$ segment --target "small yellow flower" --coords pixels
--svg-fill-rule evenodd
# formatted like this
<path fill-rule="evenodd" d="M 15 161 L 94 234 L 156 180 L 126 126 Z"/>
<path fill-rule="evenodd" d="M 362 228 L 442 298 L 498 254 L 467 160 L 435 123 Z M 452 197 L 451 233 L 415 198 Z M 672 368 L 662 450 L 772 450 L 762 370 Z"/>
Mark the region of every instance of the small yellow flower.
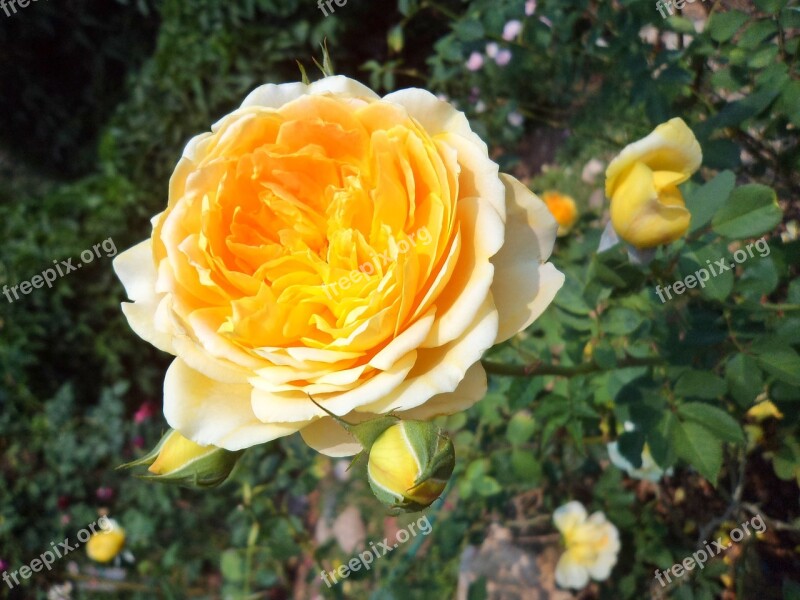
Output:
<path fill-rule="evenodd" d="M 542 195 L 542 199 L 558 224 L 557 236 L 561 237 L 567 234 L 572 228 L 576 222 L 579 216 L 576 204 L 573 198 L 567 195 L 554 191 L 547 191 Z"/>
<path fill-rule="evenodd" d="M 89 539 L 86 545 L 86 553 L 90 559 L 100 563 L 107 563 L 114 559 L 120 552 L 124 545 L 126 537 L 123 529 L 112 519 L 106 519 L 106 524 L 102 531 L 93 534 Z"/>
<path fill-rule="evenodd" d="M 648 137 L 629 145 L 611 162 L 606 172 L 606 195 L 610 199 L 611 222 L 620 238 L 637 248 L 650 248 L 677 240 L 685 234 L 689 227 L 691 216 L 677 185 L 686 181 L 699 167 L 702 161 L 702 151 L 693 133 L 681 118 L 675 118 L 657 127 Z"/>
<path fill-rule="evenodd" d="M 408 511 L 416 511 L 427 507 L 439 497 L 444 490 L 453 471 L 455 459 L 452 442 L 431 423 L 415 421 L 401 421 L 382 432 L 369 451 L 368 475 L 371 488 L 378 499 L 390 508 Z"/>
<path fill-rule="evenodd" d="M 617 528 L 607 520 L 603 512 L 595 512 L 589 517 L 585 508 L 580 502 L 572 501 L 560 507 L 554 512 L 553 519 L 556 526 L 561 533 L 566 550 L 557 563 L 555 574 L 557 584 L 564 588 L 580 589 L 588 585 L 590 577 L 598 582 L 608 578 L 617 560 L 620 549 L 619 534 Z"/>
<path fill-rule="evenodd" d="M 747 416 L 758 422 L 760 422 L 768 418 L 783 419 L 784 416 L 774 403 L 770 399 L 756 404 L 747 411 Z"/>

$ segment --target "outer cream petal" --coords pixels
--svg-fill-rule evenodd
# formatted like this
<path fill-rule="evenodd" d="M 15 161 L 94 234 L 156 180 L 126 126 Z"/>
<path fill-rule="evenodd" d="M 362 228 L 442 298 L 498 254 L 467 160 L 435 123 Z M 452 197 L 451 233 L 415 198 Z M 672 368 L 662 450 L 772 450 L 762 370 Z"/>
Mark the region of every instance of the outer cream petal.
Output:
<path fill-rule="evenodd" d="M 113 268 L 126 290 L 127 295 L 135 303 L 121 303 L 122 310 L 126 317 L 130 326 L 137 335 L 162 351 L 175 354 L 171 331 L 163 331 L 158 328 L 156 322 L 156 315 L 161 298 L 155 291 L 156 271 L 153 260 L 151 240 L 147 239 L 120 254 L 113 260 Z"/>
<path fill-rule="evenodd" d="M 446 287 L 437 300 L 437 316 L 429 334 L 421 346 L 425 348 L 439 347 L 462 336 L 490 293 L 495 268 L 490 258 L 503 248 L 505 231 L 504 224 L 490 203 L 480 198 L 464 198 L 458 202 L 458 215 L 463 239 L 471 241 L 471 246 L 463 245 L 457 264 Z"/>
<path fill-rule="evenodd" d="M 430 135 L 435 136 L 442 133 L 451 132 L 461 135 L 478 146 L 488 157 L 488 148 L 481 138 L 472 131 L 464 113 L 455 109 L 451 104 L 440 100 L 428 91 L 416 88 L 408 88 L 388 94 L 383 99 L 403 106 L 413 118 L 421 124 Z"/>
<path fill-rule="evenodd" d="M 497 312 L 491 299 L 487 298 L 481 307 L 474 321 L 466 329 L 465 335 L 457 340 L 438 348 L 424 349 L 419 350 L 416 364 L 404 381 L 375 401 L 356 408 L 359 412 L 364 411 L 382 414 L 387 412 L 409 410 L 422 405 L 434 396 L 455 391 L 471 366 L 479 361 L 483 352 L 493 345 L 497 324 Z"/>
<path fill-rule="evenodd" d="M 155 295 L 155 283 L 157 275 L 152 254 L 152 245 L 149 238 L 134 246 L 118 255 L 113 261 L 112 265 L 123 285 L 129 298 L 134 301 L 149 300 Z"/>
<path fill-rule="evenodd" d="M 564 276 L 550 263 L 542 264 L 550 255 L 556 238 L 557 224 L 544 203 L 516 179 L 503 174 L 501 178 L 506 186 L 509 210 L 506 225 L 505 242 L 501 250 L 491 259 L 496 268 L 491 290 L 499 315 L 499 325 L 496 343 L 504 341 L 531 324 L 549 305 L 564 282 Z"/>
<path fill-rule="evenodd" d="M 609 165 L 606 172 L 606 195 L 611 199 L 618 184 L 618 178 L 626 173 L 634 163 L 641 162 L 654 171 L 670 171 L 684 173 L 684 181 L 697 170 L 702 162 L 702 151 L 694 134 L 681 118 L 674 118 L 660 125 L 646 137 L 625 147 L 622 151 Z"/>
<path fill-rule="evenodd" d="M 617 562 L 618 556 L 617 552 L 602 552 L 597 557 L 594 563 L 587 565 L 588 571 L 591 578 L 597 581 L 603 581 L 608 578 L 613 568 Z"/>
<path fill-rule="evenodd" d="M 436 395 L 420 406 L 409 410 L 397 413 L 401 417 L 405 419 L 427 421 L 439 416 L 449 415 L 466 410 L 482 399 L 485 395 L 487 390 L 487 377 L 484 369 L 480 362 L 476 362 L 468 370 L 456 389 L 452 392 Z"/>
<path fill-rule="evenodd" d="M 315 395 L 315 400 L 331 412 L 340 416 L 375 402 L 391 394 L 407 377 L 417 358 L 417 351 L 412 351 L 393 364 L 391 369 L 379 373 L 360 385 L 351 390 L 319 397 L 311 385 L 304 388 Z M 267 384 L 257 378 L 250 378 L 255 388 L 252 397 L 253 410 L 258 419 L 264 422 L 277 422 L 282 420 L 294 422 L 306 421 L 325 416 L 325 412 L 311 402 L 303 391 L 291 393 L 276 393 L 272 391 L 274 386 Z"/>
<path fill-rule="evenodd" d="M 457 161 L 461 169 L 458 179 L 460 197 L 476 196 L 489 201 L 501 217 L 504 223 L 507 217 L 506 194 L 504 185 L 500 179 L 499 166 L 487 156 L 485 146 L 477 146 L 472 139 L 455 133 L 449 133 L 439 136 L 441 140 L 457 152 Z"/>
<path fill-rule="evenodd" d="M 587 518 L 587 512 L 584 506 L 579 501 L 571 501 L 555 510 L 553 514 L 553 520 L 558 530 L 563 533 L 571 530 L 584 522 Z"/>
<path fill-rule="evenodd" d="M 322 94 L 326 93 L 371 99 L 379 99 L 378 95 L 370 89 L 357 81 L 341 75 L 327 77 L 308 85 L 302 83 L 264 84 L 252 91 L 245 99 L 241 107 L 259 106 L 276 109 L 302 96 L 310 94 Z"/>
<path fill-rule="evenodd" d="M 230 450 L 238 450 L 293 434 L 307 423 L 262 423 L 257 420 L 250 406 L 251 385 L 245 384 L 224 384 L 210 379 L 188 367 L 180 358 L 176 358 L 167 371 L 164 384 L 164 414 L 169 425 L 191 440 L 202 445 L 212 444 Z"/>

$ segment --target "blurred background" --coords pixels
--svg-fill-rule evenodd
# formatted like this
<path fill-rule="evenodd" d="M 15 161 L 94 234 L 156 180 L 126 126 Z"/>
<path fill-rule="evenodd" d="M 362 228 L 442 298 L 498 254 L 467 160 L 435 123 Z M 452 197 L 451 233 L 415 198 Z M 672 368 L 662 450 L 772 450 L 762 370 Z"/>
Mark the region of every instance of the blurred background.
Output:
<path fill-rule="evenodd" d="M 330 589 L 318 574 L 346 562 L 367 541 L 379 541 L 412 519 L 388 518 L 363 481 L 350 478 L 345 463 L 314 454 L 297 435 L 250 450 L 225 486 L 204 492 L 144 483 L 114 468 L 152 449 L 166 427 L 161 411 L 161 385 L 170 358 L 136 337 L 118 309 L 124 295 L 107 254 L 14 302 L 0 300 L 0 571 L 15 570 L 103 515 L 113 516 L 125 530 L 125 550 L 104 566 L 78 549 L 14 589 L 0 584 L 0 598 L 354 598 L 358 599 L 523 598 L 800 598 L 798 388 L 800 324 L 796 310 L 767 307 L 800 305 L 797 230 L 800 182 L 798 39 L 800 11 L 793 0 L 695 2 L 669 20 L 646 0 L 349 0 L 326 17 L 312 0 L 43 0 L 0 15 L 0 285 L 14 285 L 109 238 L 119 252 L 149 235 L 149 218 L 165 207 L 168 179 L 187 140 L 233 109 L 258 84 L 300 80 L 299 60 L 314 80 L 325 39 L 336 73 L 359 79 L 380 93 L 411 86 L 427 88 L 464 111 L 502 169 L 514 173 L 540 195 L 551 189 L 574 198 L 580 216 L 571 234 L 558 241 L 555 262 L 571 279 L 548 312 L 525 335 L 497 350 L 490 360 L 508 364 L 536 360 L 603 367 L 575 377 L 496 372 L 487 398 L 468 412 L 442 421 L 456 441 L 459 465 L 448 493 L 428 511 L 433 530 Z M 637 267 L 593 258 L 608 214 L 602 186 L 605 166 L 620 149 L 676 115 L 693 127 L 704 150 L 704 180 L 730 169 L 738 183 L 760 182 L 773 188 L 784 217 L 768 231 L 772 256 L 745 264 L 734 285 L 667 311 L 645 291 L 661 280 Z M 682 396 L 713 401 L 741 427 L 710 449 L 697 449 L 696 464 L 719 449 L 719 463 L 699 468 L 685 452 L 664 458 L 675 470 L 659 482 L 641 481 L 610 465 L 606 445 L 629 417 L 630 386 L 646 369 L 615 369 L 626 356 L 664 356 L 672 366 L 654 384 Z M 605 513 L 621 532 L 623 554 L 610 579 L 573 594 L 556 588 L 552 577 L 560 540 L 550 520 L 553 509 L 572 498 Z M 768 532 L 742 543 L 668 593 L 654 585 L 653 573 L 691 554 L 700 534 L 713 539 L 746 517 L 745 504 L 767 516 Z M 782 368 L 770 369 L 740 346 L 766 335 L 792 352 Z M 776 413 L 749 413 L 758 395 L 768 394 Z M 698 181 L 687 184 L 686 193 L 703 189 Z M 714 257 L 728 254 L 723 241 Z"/>

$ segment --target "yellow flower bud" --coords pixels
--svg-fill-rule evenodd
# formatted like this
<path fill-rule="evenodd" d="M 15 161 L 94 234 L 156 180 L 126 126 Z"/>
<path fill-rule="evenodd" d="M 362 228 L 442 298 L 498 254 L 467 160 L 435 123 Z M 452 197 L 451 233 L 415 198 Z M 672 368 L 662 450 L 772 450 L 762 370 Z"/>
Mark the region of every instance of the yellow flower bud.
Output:
<path fill-rule="evenodd" d="M 758 422 L 760 422 L 768 418 L 783 419 L 784 416 L 774 403 L 770 400 L 766 400 L 753 405 L 747 412 L 747 416 Z"/>
<path fill-rule="evenodd" d="M 681 118 L 675 118 L 657 127 L 648 137 L 627 146 L 610 164 L 606 172 L 606 195 L 611 201 L 610 209 L 612 225 L 621 239 L 638 248 L 650 248 L 677 240 L 685 234 L 689 226 L 691 216 L 676 185 L 686 181 L 699 167 L 702 161 L 702 151 L 693 133 Z"/>
<path fill-rule="evenodd" d="M 214 487 L 225 481 L 230 474 L 243 451 L 232 452 L 215 446 L 202 446 L 188 439 L 174 430 L 170 430 L 162 438 L 158 445 L 146 456 L 138 460 L 121 466 L 120 468 L 127 468 L 139 466 L 148 466 L 148 470 L 155 475 L 141 476 L 141 478 L 160 482 L 178 484 L 193 487 Z"/>
<path fill-rule="evenodd" d="M 368 467 L 368 478 L 373 492 L 381 502 L 395 510 L 411 512 L 424 509 L 438 498 L 444 490 L 451 475 L 455 464 L 455 455 L 452 441 L 431 423 L 416 421 L 399 421 L 386 429 L 380 434 L 369 450 Z"/>
<path fill-rule="evenodd" d="M 86 544 L 86 553 L 90 559 L 100 563 L 107 563 L 114 559 L 120 552 L 124 545 L 126 537 L 123 529 L 112 519 L 106 519 L 107 524 L 102 531 L 92 534 Z"/>
<path fill-rule="evenodd" d="M 576 204 L 573 198 L 555 191 L 547 191 L 542 195 L 542 199 L 558 224 L 557 236 L 561 237 L 567 234 L 572 228 L 576 222 L 579 216 Z"/>

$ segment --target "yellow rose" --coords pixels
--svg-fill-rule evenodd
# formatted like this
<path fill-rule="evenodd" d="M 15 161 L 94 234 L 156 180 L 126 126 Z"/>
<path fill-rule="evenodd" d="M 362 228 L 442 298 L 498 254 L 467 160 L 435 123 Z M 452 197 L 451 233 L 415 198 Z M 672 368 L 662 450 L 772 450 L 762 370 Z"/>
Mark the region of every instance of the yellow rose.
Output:
<path fill-rule="evenodd" d="M 561 533 L 565 549 L 556 566 L 556 581 L 559 586 L 566 588 L 580 589 L 588 585 L 590 577 L 598 582 L 608 578 L 613 567 L 616 563 L 620 549 L 619 535 L 616 527 L 608 521 L 602 512 L 595 512 L 590 517 L 581 502 L 573 501 L 558 508 L 553 515 L 554 523 Z"/>
<path fill-rule="evenodd" d="M 102 517 L 101 521 L 105 519 L 106 523 L 101 525 L 102 531 L 97 533 L 92 534 L 86 544 L 86 552 L 89 558 L 97 562 L 106 563 L 114 559 L 122 549 L 124 545 L 126 536 L 124 531 L 115 520 Z"/>
<path fill-rule="evenodd" d="M 164 412 L 169 425 L 198 444 L 237 450 L 300 431 L 307 444 L 334 457 L 355 454 L 360 448 L 353 438 L 308 397 L 310 393 L 326 410 L 355 422 L 393 411 L 403 418 L 423 420 L 461 410 L 478 401 L 486 391 L 486 374 L 478 361 L 485 350 L 525 328 L 548 306 L 564 278 L 547 260 L 553 247 L 556 225 L 543 203 L 518 181 L 501 173 L 463 114 L 424 90 L 406 89 L 381 97 L 356 81 L 337 75 L 309 84 L 263 85 L 250 94 L 241 107 L 189 142 L 171 178 L 167 209 L 153 219 L 152 237 L 116 257 L 114 267 L 132 301 L 122 307 L 132 329 L 151 344 L 176 356 L 164 379 Z"/>
<path fill-rule="evenodd" d="M 560 237 L 565 235 L 571 230 L 578 218 L 578 212 L 576 204 L 573 198 L 555 191 L 548 191 L 543 193 L 542 199 L 558 224 L 557 235 Z"/>
<path fill-rule="evenodd" d="M 620 238 L 637 248 L 650 248 L 677 240 L 685 234 L 689 226 L 691 216 L 676 185 L 687 181 L 703 162 L 701 149 L 693 133 L 681 118 L 675 118 L 657 127 L 648 137 L 627 146 L 610 164 L 606 172 L 606 194 L 610 201 L 611 222 Z"/>

